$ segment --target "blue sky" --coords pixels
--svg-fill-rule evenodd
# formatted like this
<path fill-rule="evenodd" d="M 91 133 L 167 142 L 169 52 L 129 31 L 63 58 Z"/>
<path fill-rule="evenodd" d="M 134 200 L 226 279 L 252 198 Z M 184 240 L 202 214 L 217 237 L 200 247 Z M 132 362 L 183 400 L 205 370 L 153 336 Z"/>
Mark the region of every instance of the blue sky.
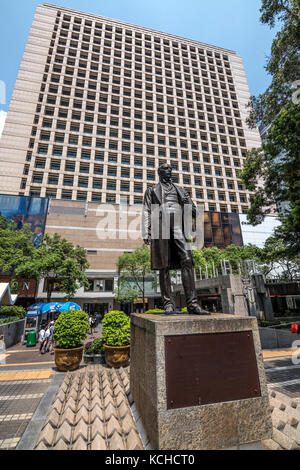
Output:
<path fill-rule="evenodd" d="M 109 0 L 105 1 L 93 0 L 52 0 L 50 3 L 84 11 L 173 34 L 222 47 L 234 50 L 243 57 L 245 67 L 251 93 L 256 95 L 264 91 L 271 81 L 264 68 L 275 32 L 259 22 L 261 0 L 150 0 Z M 0 80 L 6 84 L 6 98 L 5 103 L 0 99 L 0 136 L 1 134 L 1 120 L 7 110 L 22 57 L 36 7 L 43 2 L 36 0 L 0 0 Z"/>

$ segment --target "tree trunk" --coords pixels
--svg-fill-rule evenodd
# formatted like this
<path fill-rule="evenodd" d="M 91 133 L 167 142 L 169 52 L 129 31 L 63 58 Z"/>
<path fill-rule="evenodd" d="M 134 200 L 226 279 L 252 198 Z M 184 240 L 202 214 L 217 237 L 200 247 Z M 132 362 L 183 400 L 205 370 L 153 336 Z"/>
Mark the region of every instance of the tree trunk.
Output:
<path fill-rule="evenodd" d="M 47 303 L 50 303 L 51 301 L 51 299 L 53 291 L 53 281 L 51 280 L 50 282 L 50 279 L 48 283 L 47 294 Z"/>
<path fill-rule="evenodd" d="M 143 313 L 145 313 L 145 278 L 143 275 L 143 282 L 142 286 L 143 286 L 142 290 L 143 300 Z"/>

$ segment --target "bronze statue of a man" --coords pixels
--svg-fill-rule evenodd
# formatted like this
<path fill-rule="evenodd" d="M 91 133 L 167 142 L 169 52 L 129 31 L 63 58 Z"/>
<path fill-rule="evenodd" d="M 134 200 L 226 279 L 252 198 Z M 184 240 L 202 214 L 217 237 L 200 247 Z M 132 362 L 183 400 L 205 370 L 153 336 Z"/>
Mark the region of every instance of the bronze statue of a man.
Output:
<path fill-rule="evenodd" d="M 143 238 L 145 243 L 151 246 L 151 268 L 159 271 L 160 286 L 164 309 L 167 314 L 175 313 L 176 309 L 171 290 L 170 270 L 181 269 L 183 285 L 189 314 L 210 315 L 200 307 L 197 300 L 191 246 L 192 221 L 196 219 L 196 208 L 189 195 L 185 190 L 172 182 L 172 167 L 168 164 L 163 164 L 158 168 L 159 183 L 152 187 L 147 189 L 144 196 L 143 221 Z M 190 212 L 191 217 L 186 217 L 186 212 Z"/>

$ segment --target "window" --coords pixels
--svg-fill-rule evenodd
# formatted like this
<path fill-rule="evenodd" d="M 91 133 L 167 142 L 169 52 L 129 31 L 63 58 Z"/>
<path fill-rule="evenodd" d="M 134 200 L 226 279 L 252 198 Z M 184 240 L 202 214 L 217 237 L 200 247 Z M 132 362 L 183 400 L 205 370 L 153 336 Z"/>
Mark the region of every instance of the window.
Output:
<path fill-rule="evenodd" d="M 51 159 L 50 168 L 52 170 L 59 171 L 61 166 L 61 162 L 60 161 L 52 160 Z"/>
<path fill-rule="evenodd" d="M 49 174 L 48 180 L 48 184 L 53 185 L 58 185 L 58 179 L 59 179 L 58 175 L 53 174 Z"/>
<path fill-rule="evenodd" d="M 35 173 L 33 174 L 32 183 L 37 184 L 42 184 L 43 180 L 43 174 L 41 173 Z"/>
<path fill-rule="evenodd" d="M 66 186 L 70 186 L 72 187 L 74 183 L 74 177 L 72 176 L 65 176 L 63 181 L 63 185 Z"/>
<path fill-rule="evenodd" d="M 86 192 L 82 192 L 78 191 L 77 194 L 77 201 L 86 201 L 87 199 L 87 194 Z"/>
<path fill-rule="evenodd" d="M 100 179 L 94 178 L 93 181 L 93 189 L 102 189 L 102 180 Z"/>

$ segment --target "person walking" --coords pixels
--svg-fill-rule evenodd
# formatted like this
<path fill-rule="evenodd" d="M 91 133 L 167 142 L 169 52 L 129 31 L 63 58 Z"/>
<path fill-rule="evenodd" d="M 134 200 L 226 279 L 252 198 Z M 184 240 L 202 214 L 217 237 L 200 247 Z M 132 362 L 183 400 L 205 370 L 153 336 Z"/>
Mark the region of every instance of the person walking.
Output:
<path fill-rule="evenodd" d="M 52 356 L 54 354 L 53 339 L 53 335 L 54 331 L 55 323 L 54 321 L 51 321 L 49 325 L 49 330 L 50 334 L 47 343 L 47 352 L 51 352 L 50 353 Z"/>
<path fill-rule="evenodd" d="M 92 336 L 93 332 L 93 322 L 92 315 L 89 315 L 89 320 L 88 318 L 90 329 L 90 333 Z"/>
<path fill-rule="evenodd" d="M 45 338 L 45 334 L 46 332 L 45 327 L 43 324 L 39 333 L 39 337 L 38 339 L 40 346 L 40 354 L 44 354 Z"/>

